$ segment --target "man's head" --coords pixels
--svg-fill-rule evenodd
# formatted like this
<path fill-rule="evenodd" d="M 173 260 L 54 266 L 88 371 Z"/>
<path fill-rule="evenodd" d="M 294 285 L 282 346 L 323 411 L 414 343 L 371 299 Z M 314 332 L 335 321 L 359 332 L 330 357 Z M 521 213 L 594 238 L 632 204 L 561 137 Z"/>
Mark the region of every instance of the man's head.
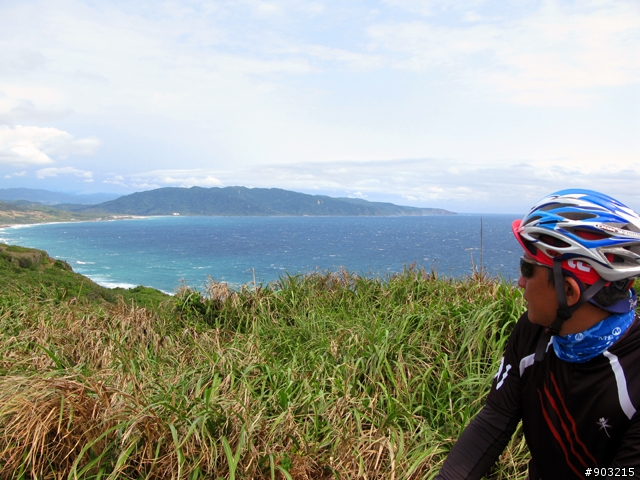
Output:
<path fill-rule="evenodd" d="M 624 205 L 608 196 L 590 190 L 565 190 L 553 194 L 538 202 L 524 218 L 513 222 L 512 227 L 515 236 L 525 251 L 522 275 L 518 283 L 523 287 L 529 304 L 530 316 L 538 317 L 539 321 L 533 321 L 551 327 L 552 331 L 558 332 L 561 324 L 588 300 L 597 307 L 614 312 L 628 311 L 635 306 L 635 298 L 629 291 L 635 277 L 640 276 L 640 216 Z M 544 301 L 538 302 L 538 297 L 546 297 Z"/>

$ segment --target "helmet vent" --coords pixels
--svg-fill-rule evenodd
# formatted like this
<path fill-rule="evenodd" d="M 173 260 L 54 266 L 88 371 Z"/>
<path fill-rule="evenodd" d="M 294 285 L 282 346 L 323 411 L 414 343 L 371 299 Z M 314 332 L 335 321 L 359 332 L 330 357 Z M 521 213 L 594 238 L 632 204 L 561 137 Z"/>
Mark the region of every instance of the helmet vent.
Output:
<path fill-rule="evenodd" d="M 597 215 L 592 213 L 575 211 L 568 211 L 564 212 L 558 212 L 558 215 L 564 218 L 577 221 L 589 219 L 598 217 Z"/>
<path fill-rule="evenodd" d="M 556 202 L 554 203 L 550 203 L 539 208 L 536 210 L 543 211 L 547 211 L 555 209 L 563 205 L 561 204 Z"/>
<path fill-rule="evenodd" d="M 523 225 L 527 225 L 540 219 L 543 216 L 539 216 L 533 216 L 525 220 L 527 221 L 523 223 Z"/>
<path fill-rule="evenodd" d="M 571 232 L 578 237 L 585 240 L 600 240 L 611 237 L 610 235 L 604 232 L 590 230 L 582 229 L 570 229 Z"/>
<path fill-rule="evenodd" d="M 543 235 L 538 236 L 538 241 L 544 244 L 558 248 L 567 248 L 571 246 L 570 244 L 554 236 L 548 235 Z"/>

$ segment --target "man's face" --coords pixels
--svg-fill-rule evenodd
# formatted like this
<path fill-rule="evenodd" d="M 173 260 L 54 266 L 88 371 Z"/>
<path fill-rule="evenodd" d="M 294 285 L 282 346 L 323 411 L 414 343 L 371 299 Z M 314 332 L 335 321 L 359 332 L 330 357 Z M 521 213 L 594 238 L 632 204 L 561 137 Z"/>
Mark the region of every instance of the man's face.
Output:
<path fill-rule="evenodd" d="M 548 272 L 550 268 L 535 263 L 531 276 L 525 277 L 521 274 L 518 280 L 518 286 L 524 289 L 524 298 L 527 303 L 528 315 L 529 321 L 535 324 L 543 326 L 550 326 L 555 319 L 558 307 L 558 303 L 555 286 L 551 285 L 548 279 Z M 524 257 L 532 261 L 527 255 Z"/>

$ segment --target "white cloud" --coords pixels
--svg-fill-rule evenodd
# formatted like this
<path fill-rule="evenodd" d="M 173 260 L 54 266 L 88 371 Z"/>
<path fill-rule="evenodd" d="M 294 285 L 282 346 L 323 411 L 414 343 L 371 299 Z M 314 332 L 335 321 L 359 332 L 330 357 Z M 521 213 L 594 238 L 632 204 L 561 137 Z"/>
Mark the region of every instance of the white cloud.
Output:
<path fill-rule="evenodd" d="M 395 58 L 395 68 L 412 70 L 448 69 L 450 74 L 472 82 L 481 81 L 509 100 L 518 103 L 538 105 L 569 105 L 590 103 L 594 96 L 593 89 L 640 83 L 640 57 L 637 46 L 640 36 L 640 11 L 634 2 L 578 2 L 569 5 L 559 1 L 546 1 L 539 9 L 517 18 L 507 17 L 481 22 L 477 16 L 473 24 L 444 25 L 435 23 L 432 19 L 397 23 L 379 23 L 368 28 L 374 49 L 386 51 Z"/>
<path fill-rule="evenodd" d="M 409 11 L 407 12 L 422 14 L 420 15 L 428 16 L 432 14 L 434 10 L 433 1 L 417 0 L 419 1 L 411 0 L 383 0 L 382 4 L 383 3 L 393 7 L 403 9 Z"/>
<path fill-rule="evenodd" d="M 26 176 L 27 173 L 26 170 L 25 171 L 15 172 L 14 173 L 5 175 L 4 178 L 8 178 L 6 179 L 17 177 L 22 177 Z"/>
<path fill-rule="evenodd" d="M 188 169 L 183 170 L 174 169 L 170 170 L 158 170 L 127 175 L 113 175 L 106 179 L 103 183 L 111 184 L 145 190 L 148 189 L 170 186 L 183 187 L 190 187 L 194 186 L 207 187 L 222 186 L 222 182 L 214 176 L 216 173 L 212 171 L 204 169 Z"/>
<path fill-rule="evenodd" d="M 357 71 L 368 71 L 377 70 L 386 66 L 388 62 L 384 55 L 361 52 L 355 52 L 339 48 L 332 48 L 320 45 L 303 45 L 298 47 L 290 48 L 287 53 L 292 53 L 301 54 L 313 61 L 318 60 L 339 65 L 343 65 L 349 69 Z"/>
<path fill-rule="evenodd" d="M 25 78 L 13 83 L 9 83 L 10 78 L 0 79 L 0 124 L 10 125 L 23 122 L 41 122 L 48 123 L 69 116 L 71 110 L 62 104 L 64 97 L 61 90 L 54 88 L 37 85 L 29 85 Z M 2 71 L 2 63 L 0 57 L 0 71 Z"/>
<path fill-rule="evenodd" d="M 0 126 L 0 164 L 17 165 L 39 165 L 50 164 L 54 162 L 51 156 L 56 156 L 60 158 L 66 158 L 69 154 L 92 155 L 100 144 L 99 139 L 92 138 L 77 139 L 69 133 L 55 128 L 47 127 L 23 126 L 18 125 L 14 127 Z"/>
<path fill-rule="evenodd" d="M 120 175 L 112 175 L 103 181 L 103 183 L 126 187 L 128 186 L 125 182 L 124 176 Z"/>
<path fill-rule="evenodd" d="M 74 176 L 80 178 L 85 182 L 89 183 L 94 181 L 92 172 L 71 167 L 62 167 L 58 168 L 53 167 L 36 170 L 36 175 L 38 179 L 43 179 L 61 176 Z"/>
<path fill-rule="evenodd" d="M 349 198 L 366 199 L 367 197 L 368 196 L 359 191 L 356 192 L 354 192 L 348 195 L 348 199 Z"/>
<path fill-rule="evenodd" d="M 254 3 L 253 1 L 255 10 L 258 15 L 280 15 L 283 13 L 281 7 L 274 2 L 259 1 Z"/>
<path fill-rule="evenodd" d="M 29 84 L 25 82 L 18 82 L 10 83 L 5 81 L 0 84 L 0 113 L 6 113 L 7 109 L 17 105 L 21 101 L 27 99 L 42 106 L 49 107 L 57 105 L 64 99 L 64 95 L 63 91 L 57 88 L 46 86 Z"/>

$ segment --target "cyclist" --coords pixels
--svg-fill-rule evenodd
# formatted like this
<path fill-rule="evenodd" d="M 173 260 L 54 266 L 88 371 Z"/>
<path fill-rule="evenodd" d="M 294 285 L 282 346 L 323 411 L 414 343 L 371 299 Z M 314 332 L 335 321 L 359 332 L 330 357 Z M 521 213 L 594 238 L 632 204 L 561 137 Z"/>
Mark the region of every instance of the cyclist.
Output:
<path fill-rule="evenodd" d="M 591 190 L 562 190 L 543 199 L 521 220 L 513 221 L 512 230 L 523 251 L 518 282 L 528 307 L 514 327 L 484 407 L 465 429 L 449 454 L 436 480 L 478 479 L 488 472 L 508 443 L 520 420 L 531 456 L 529 464 L 529 480 L 543 480 L 603 477 L 640 478 L 640 360 L 640 320 L 635 316 L 636 292 L 632 287 L 634 278 L 640 275 L 640 215 L 612 198 Z"/>

